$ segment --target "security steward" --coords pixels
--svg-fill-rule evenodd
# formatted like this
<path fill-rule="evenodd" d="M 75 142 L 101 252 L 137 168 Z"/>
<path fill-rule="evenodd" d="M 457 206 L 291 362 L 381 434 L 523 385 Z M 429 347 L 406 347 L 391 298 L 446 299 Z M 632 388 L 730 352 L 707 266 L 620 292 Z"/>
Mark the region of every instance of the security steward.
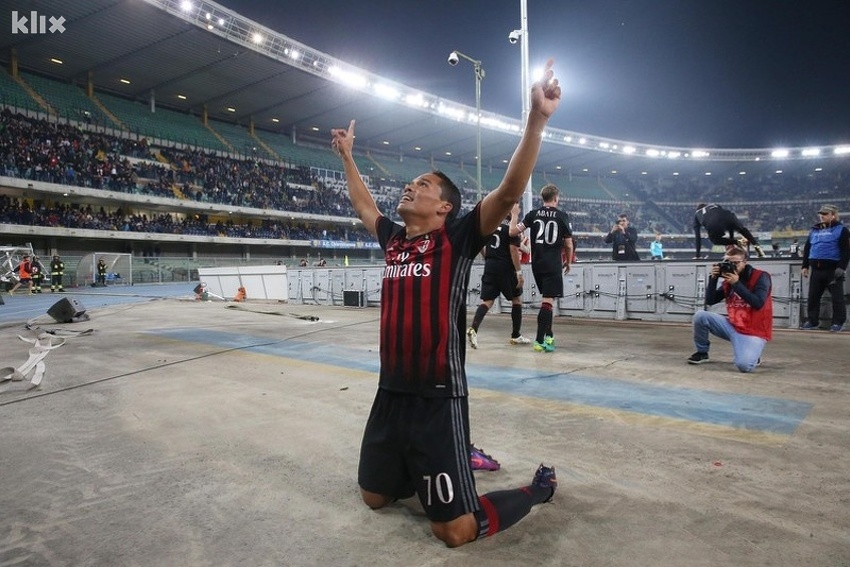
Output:
<path fill-rule="evenodd" d="M 33 284 L 32 293 L 36 293 L 38 294 L 42 293 L 42 287 L 44 280 L 44 268 L 40 260 L 37 256 L 33 256 L 32 261 L 32 273 L 31 275 Z"/>
<path fill-rule="evenodd" d="M 838 207 L 833 204 L 824 204 L 818 211 L 818 222 L 811 229 L 804 247 L 801 274 L 810 279 L 807 303 L 807 311 L 808 319 L 801 328 L 809 330 L 819 329 L 820 323 L 820 306 L 823 293 L 828 290 L 832 301 L 832 323 L 829 329 L 832 332 L 841 332 L 845 328 L 847 313 L 844 292 L 845 273 L 850 262 L 850 231 L 839 219 Z"/>
<path fill-rule="evenodd" d="M 65 266 L 59 255 L 53 255 L 50 266 L 51 272 L 51 293 L 57 292 L 65 292 L 63 285 L 62 280 L 63 279 Z"/>

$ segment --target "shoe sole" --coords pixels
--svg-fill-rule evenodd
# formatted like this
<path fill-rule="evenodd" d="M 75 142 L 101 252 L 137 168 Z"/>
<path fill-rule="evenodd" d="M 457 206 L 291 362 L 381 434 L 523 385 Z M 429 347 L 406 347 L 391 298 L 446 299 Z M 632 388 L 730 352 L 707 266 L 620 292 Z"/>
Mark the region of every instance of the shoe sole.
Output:
<path fill-rule="evenodd" d="M 687 360 L 688 364 L 697 365 L 710 362 L 709 361 L 709 359 L 704 359 L 696 361 L 694 360 Z"/>

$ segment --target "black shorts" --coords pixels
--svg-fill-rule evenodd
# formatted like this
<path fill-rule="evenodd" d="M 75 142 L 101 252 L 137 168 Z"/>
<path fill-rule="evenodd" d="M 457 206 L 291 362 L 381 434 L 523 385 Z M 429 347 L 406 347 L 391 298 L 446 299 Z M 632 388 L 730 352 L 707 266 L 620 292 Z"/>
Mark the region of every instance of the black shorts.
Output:
<path fill-rule="evenodd" d="M 551 272 L 541 273 L 533 272 L 535 282 L 541 297 L 545 297 L 558 298 L 563 296 L 563 274 L 560 272 Z"/>
<path fill-rule="evenodd" d="M 522 295 L 522 289 L 518 287 L 518 279 L 515 270 L 502 270 L 498 272 L 484 272 L 481 281 L 481 301 L 495 300 L 501 293 L 508 301 Z"/>
<path fill-rule="evenodd" d="M 361 488 L 367 491 L 395 498 L 407 498 L 416 493 L 426 514 L 431 521 L 446 522 L 479 509 L 479 503 L 470 463 L 468 405 L 468 398 L 430 398 L 387 391 L 379 388 L 363 435 L 358 472 L 358 482 Z"/>

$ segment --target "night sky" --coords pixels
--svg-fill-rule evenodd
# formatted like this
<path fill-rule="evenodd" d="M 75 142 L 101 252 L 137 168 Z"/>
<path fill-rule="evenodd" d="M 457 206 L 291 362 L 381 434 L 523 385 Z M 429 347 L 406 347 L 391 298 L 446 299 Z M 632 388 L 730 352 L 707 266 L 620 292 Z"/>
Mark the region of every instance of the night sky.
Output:
<path fill-rule="evenodd" d="M 678 146 L 742 148 L 850 143 L 850 0 L 527 0 L 531 70 L 540 68 L 552 56 L 563 88 L 562 104 L 552 126 L 611 138 Z M 507 42 L 508 32 L 520 27 L 520 0 L 431 1 L 327 0 L 218 0 L 221 4 L 305 44 L 367 70 L 446 98 L 474 106 L 474 72 L 465 60 L 453 68 L 445 62 L 450 51 L 458 50 L 483 61 L 482 108 L 518 118 L 521 112 L 520 47 Z"/>

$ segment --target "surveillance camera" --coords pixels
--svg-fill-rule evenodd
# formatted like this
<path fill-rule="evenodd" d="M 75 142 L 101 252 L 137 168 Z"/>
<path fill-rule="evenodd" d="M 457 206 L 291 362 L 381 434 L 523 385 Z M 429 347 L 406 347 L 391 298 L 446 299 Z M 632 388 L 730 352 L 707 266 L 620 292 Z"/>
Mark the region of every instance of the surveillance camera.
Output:
<path fill-rule="evenodd" d="M 521 31 L 519 30 L 514 30 L 509 33 L 508 39 L 511 44 L 516 44 L 521 36 Z"/>
<path fill-rule="evenodd" d="M 449 54 L 448 59 L 448 63 L 453 66 L 457 65 L 459 61 L 459 57 L 457 53 L 453 51 Z"/>

